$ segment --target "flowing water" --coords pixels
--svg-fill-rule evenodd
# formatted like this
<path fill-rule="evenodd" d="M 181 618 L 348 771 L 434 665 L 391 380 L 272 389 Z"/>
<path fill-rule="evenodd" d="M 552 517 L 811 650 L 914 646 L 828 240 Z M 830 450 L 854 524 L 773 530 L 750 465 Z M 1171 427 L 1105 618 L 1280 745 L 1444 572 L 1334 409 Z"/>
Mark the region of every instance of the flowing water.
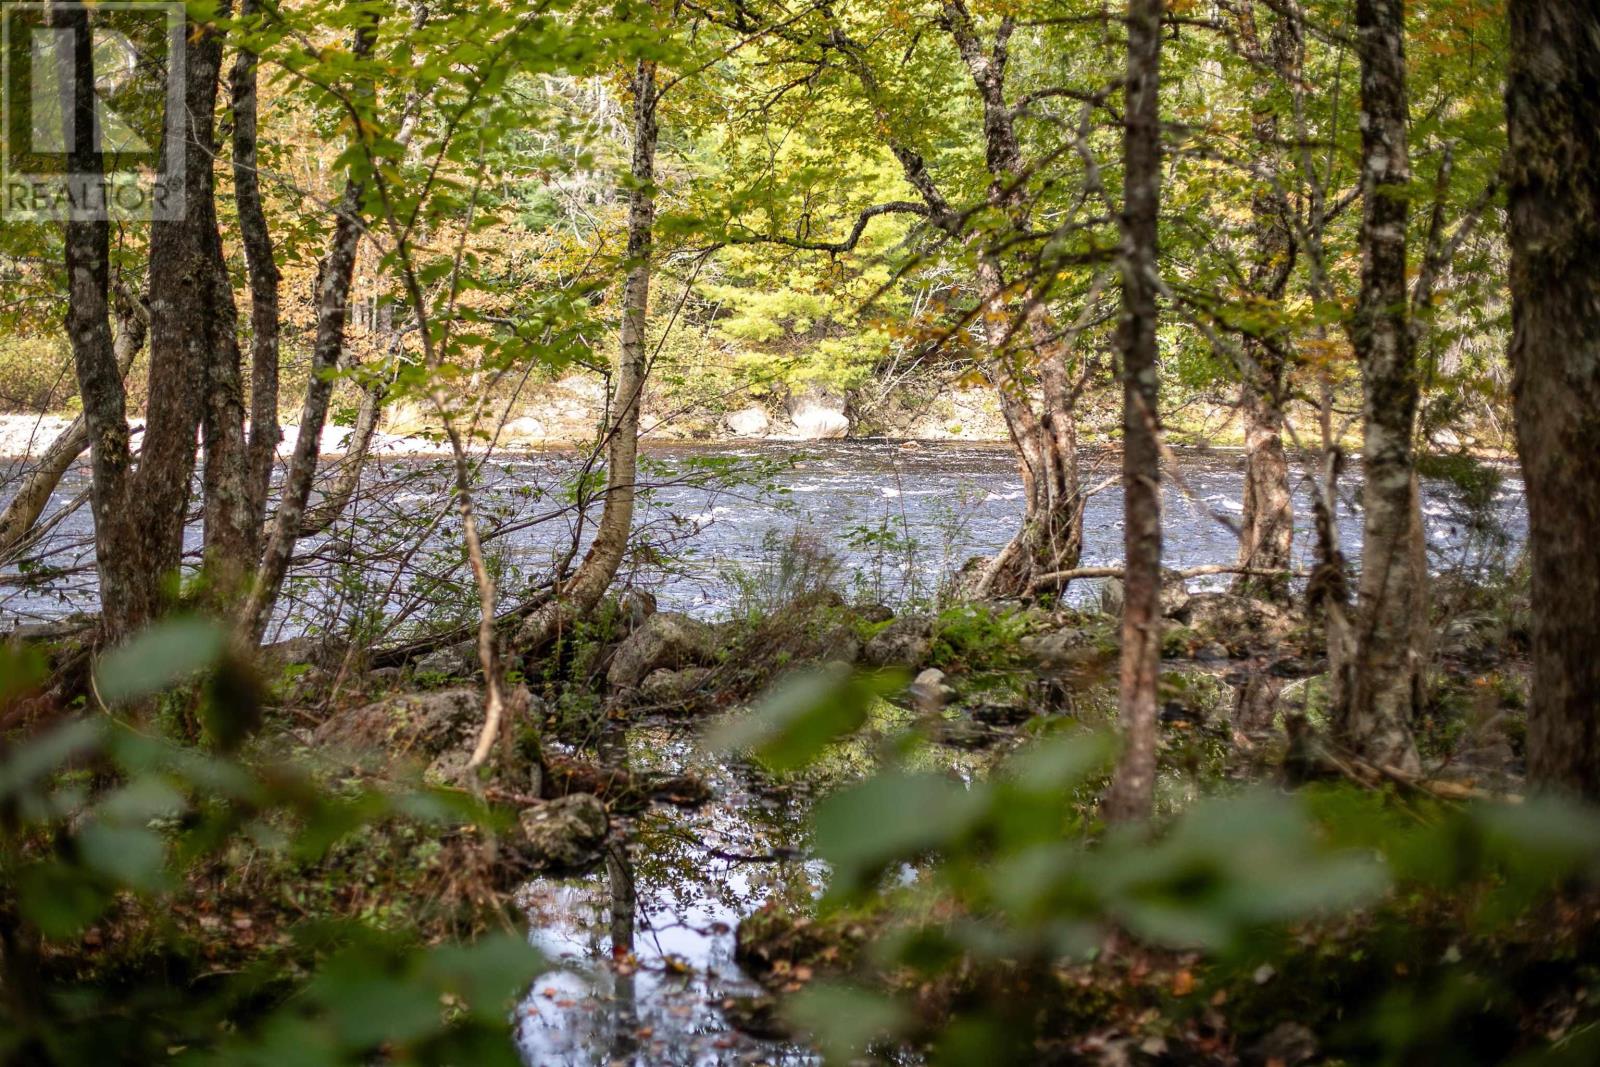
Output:
<path fill-rule="evenodd" d="M 796 532 L 839 561 L 844 592 L 891 603 L 936 594 L 941 581 L 970 557 L 994 552 L 1014 534 L 1022 506 L 1020 480 L 1009 449 L 996 446 L 861 441 L 743 446 L 670 446 L 648 451 L 635 539 L 647 547 L 626 579 L 657 592 L 662 607 L 708 616 L 725 615 L 769 575 L 779 546 Z M 408 455 L 374 459 L 350 516 L 327 534 L 301 545 L 278 636 L 311 629 L 337 631 L 377 613 L 412 621 L 450 601 L 464 619 L 474 603 L 462 561 L 446 462 Z M 580 463 L 574 452 L 500 454 L 485 462 L 479 501 L 490 551 L 503 569 L 501 587 L 508 598 L 538 579 L 589 535 L 570 502 Z M 1173 567 L 1233 562 L 1242 487 L 1242 456 L 1236 452 L 1184 452 L 1165 477 L 1165 563 Z M 95 609 L 91 520 L 86 505 L 67 513 L 26 561 L 0 566 L 0 625 Z M 1423 508 L 1436 564 L 1471 565 L 1503 551 L 1443 483 L 1427 482 Z M 1086 504 L 1084 565 L 1115 563 L 1122 555 L 1121 497 L 1115 454 L 1084 453 L 1084 482 L 1099 489 Z M 1510 544 L 1520 541 L 1526 523 L 1520 481 L 1508 473 L 1491 506 Z M 1346 555 L 1359 559 L 1358 470 L 1341 482 L 1340 526 Z M 87 489 L 87 468 L 80 464 L 58 490 L 52 509 L 67 506 Z M 1300 468 L 1294 472 L 1296 518 L 1310 516 L 1310 480 Z M 1296 537 L 1296 557 L 1305 563 L 1312 540 L 1303 525 Z M 195 522 L 188 533 L 190 559 L 198 557 L 200 530 Z"/>

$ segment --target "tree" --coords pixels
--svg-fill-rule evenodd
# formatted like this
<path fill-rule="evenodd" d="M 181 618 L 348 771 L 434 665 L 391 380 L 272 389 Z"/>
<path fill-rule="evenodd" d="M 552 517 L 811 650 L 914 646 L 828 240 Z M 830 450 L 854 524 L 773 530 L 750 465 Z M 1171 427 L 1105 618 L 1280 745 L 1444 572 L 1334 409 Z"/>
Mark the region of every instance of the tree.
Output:
<path fill-rule="evenodd" d="M 1420 687 L 1421 654 L 1416 644 L 1418 615 L 1425 615 L 1426 573 L 1416 559 L 1421 550 L 1420 514 L 1413 442 L 1420 383 L 1408 310 L 1407 229 L 1411 172 L 1407 141 L 1409 116 L 1405 59 L 1403 0 L 1359 0 L 1356 11 L 1357 47 L 1360 64 L 1362 161 L 1361 290 L 1349 332 L 1361 369 L 1363 389 L 1363 550 L 1349 688 L 1338 714 L 1338 730 L 1357 752 L 1377 763 L 1414 771 L 1418 760 L 1410 727 Z"/>
<path fill-rule="evenodd" d="M 617 370 L 606 431 L 607 445 L 606 488 L 602 513 L 594 539 L 576 572 L 563 584 L 556 597 L 527 618 L 514 638 L 519 648 L 542 648 L 564 628 L 594 609 L 610 585 L 623 558 L 631 534 L 636 491 L 639 421 L 650 356 L 646 336 L 655 216 L 655 157 L 659 132 L 658 109 L 662 90 L 657 87 L 655 60 L 639 58 L 630 82 L 633 98 L 633 142 L 628 187 L 626 273 L 623 289 Z"/>
<path fill-rule="evenodd" d="M 1130 0 L 1128 7 L 1128 56 L 1124 140 L 1124 195 L 1121 260 L 1123 304 L 1118 336 L 1123 382 L 1123 486 L 1125 506 L 1125 582 L 1118 700 L 1125 748 L 1104 806 L 1109 821 L 1146 819 L 1152 811 L 1156 768 L 1157 694 L 1161 638 L 1161 555 L 1162 551 L 1158 389 L 1158 221 L 1161 193 L 1161 135 L 1159 98 L 1162 0 Z"/>
<path fill-rule="evenodd" d="M 1518 444 L 1526 482 L 1533 603 L 1533 678 L 1527 742 L 1529 775 L 1536 783 L 1600 801 L 1600 559 L 1593 542 L 1600 525 L 1600 11 L 1586 0 L 1510 0 L 1509 9 L 1512 52 L 1505 102 L 1510 142 L 1508 196 L 1513 332 L 1510 348 Z"/>
<path fill-rule="evenodd" d="M 1250 571 L 1286 573 L 1241 575 L 1235 585 L 1240 591 L 1258 591 L 1274 599 L 1288 599 L 1294 512 L 1283 440 L 1287 365 L 1282 340 L 1247 335 L 1244 343 L 1241 394 L 1244 421 L 1246 460 L 1238 565 Z M 1259 182 L 1250 201 L 1253 247 L 1246 283 L 1248 299 L 1280 304 L 1293 274 L 1296 248 L 1288 215 L 1292 208 L 1277 191 Z M 1272 26 L 1263 44 L 1255 16 L 1259 3 L 1240 5 L 1240 40 L 1248 59 L 1286 84 L 1300 77 L 1302 43 L 1297 11 L 1291 6 L 1272 14 Z M 1251 119 L 1252 134 L 1263 154 L 1273 153 L 1281 133 L 1269 79 L 1258 78 Z"/>

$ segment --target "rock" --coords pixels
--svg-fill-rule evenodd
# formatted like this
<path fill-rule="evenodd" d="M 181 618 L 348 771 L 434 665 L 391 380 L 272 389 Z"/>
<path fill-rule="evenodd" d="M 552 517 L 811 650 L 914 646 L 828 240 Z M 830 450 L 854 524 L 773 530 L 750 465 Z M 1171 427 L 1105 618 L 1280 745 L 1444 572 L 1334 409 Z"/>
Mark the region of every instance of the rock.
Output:
<path fill-rule="evenodd" d="M 961 707 L 974 721 L 995 726 L 1011 726 L 1027 721 L 1033 714 L 1033 708 L 1026 693 L 1012 686 L 998 686 L 976 691 L 962 698 Z"/>
<path fill-rule="evenodd" d="M 953 693 L 952 688 L 945 684 L 945 673 L 937 668 L 928 668 L 919 673 L 908 688 L 908 692 L 919 708 L 924 711 L 936 711 L 941 708 Z"/>
<path fill-rule="evenodd" d="M 657 600 L 654 594 L 641 589 L 629 589 L 622 596 L 619 602 L 619 612 L 627 628 L 630 632 L 643 624 L 645 620 L 657 612 Z"/>
<path fill-rule="evenodd" d="M 413 675 L 441 675 L 445 677 L 454 677 L 468 675 L 476 671 L 478 667 L 476 641 L 471 639 L 438 649 L 414 661 Z"/>
<path fill-rule="evenodd" d="M 617 647 L 607 674 L 607 681 L 613 688 L 636 687 L 653 671 L 664 668 L 673 669 L 710 663 L 715 653 L 714 631 L 709 625 L 677 612 L 659 612 L 648 617 Z"/>
<path fill-rule="evenodd" d="M 519 820 L 525 848 L 530 859 L 540 866 L 557 869 L 582 868 L 598 859 L 609 828 L 609 819 L 604 805 L 595 797 L 586 793 L 576 793 L 543 802 L 523 810 Z"/>
<path fill-rule="evenodd" d="M 1274 644 L 1286 638 L 1294 629 L 1294 619 L 1275 603 L 1223 592 L 1206 592 L 1189 597 L 1176 617 L 1186 625 L 1211 641 L 1235 649 L 1257 644 Z"/>
<path fill-rule="evenodd" d="M 1211 642 L 1200 647 L 1194 654 L 1194 660 L 1201 662 L 1221 662 L 1226 661 L 1231 657 L 1227 648 L 1215 642 Z"/>
<path fill-rule="evenodd" d="M 342 750 L 354 756 L 370 756 L 379 764 L 411 761 L 426 766 L 429 780 L 453 783 L 474 749 L 484 720 L 484 695 L 477 687 L 459 687 L 389 696 L 330 717 L 313 733 L 313 747 L 319 750 Z M 524 686 L 511 686 L 505 691 L 506 721 L 513 723 L 536 714 L 537 702 Z M 536 754 L 518 752 L 517 759 L 537 760 Z"/>
<path fill-rule="evenodd" d="M 547 439 L 549 435 L 548 427 L 542 420 L 528 415 L 507 421 L 501 429 L 500 439 L 503 444 L 521 444 L 538 443 Z"/>
<path fill-rule="evenodd" d="M 704 667 L 690 667 L 676 670 L 663 668 L 652 671 L 642 682 L 638 688 L 637 699 L 644 704 L 666 706 L 691 704 L 708 695 L 708 684 L 713 674 L 713 669 Z"/>
<path fill-rule="evenodd" d="M 857 617 L 868 623 L 881 623 L 891 621 L 895 616 L 894 611 L 886 605 L 879 603 L 864 605 L 855 611 Z"/>
<path fill-rule="evenodd" d="M 396 667 L 374 669 L 368 673 L 367 678 L 369 684 L 377 688 L 387 690 L 400 684 L 403 679 L 403 669 Z"/>
<path fill-rule="evenodd" d="M 1074 666 L 1083 660 L 1085 651 L 1093 644 L 1090 636 L 1083 630 L 1071 626 L 1057 630 L 1025 637 L 1020 642 L 1021 647 L 1040 667 L 1050 669 Z"/>
<path fill-rule="evenodd" d="M 1125 592 L 1125 588 L 1121 578 L 1103 578 L 1099 584 L 1096 599 L 1099 611 L 1103 614 L 1113 616 L 1120 616 L 1123 608 Z"/>
<path fill-rule="evenodd" d="M 845 412 L 845 401 L 841 398 L 818 392 L 790 401 L 789 414 L 797 436 L 807 440 L 835 439 L 847 436 L 850 429 L 850 422 Z"/>
<path fill-rule="evenodd" d="M 1162 583 L 1160 603 L 1163 616 L 1169 618 L 1181 618 L 1190 598 L 1186 580 L 1176 571 L 1164 569 L 1162 573 Z"/>
<path fill-rule="evenodd" d="M 726 415 L 725 423 L 728 431 L 737 437 L 752 438 L 764 437 L 770 432 L 771 420 L 764 408 L 752 405 Z"/>
<path fill-rule="evenodd" d="M 407 757 L 431 760 L 449 749 L 474 742 L 483 717 L 483 694 L 476 688 L 463 687 L 392 696 L 334 716 L 323 723 L 313 734 L 316 747 L 371 751 L 386 759 Z"/>
<path fill-rule="evenodd" d="M 917 666 L 925 660 L 932 650 L 933 629 L 932 620 L 922 616 L 905 616 L 891 621 L 885 628 L 868 641 L 863 652 L 864 661 L 872 667 L 908 666 Z"/>

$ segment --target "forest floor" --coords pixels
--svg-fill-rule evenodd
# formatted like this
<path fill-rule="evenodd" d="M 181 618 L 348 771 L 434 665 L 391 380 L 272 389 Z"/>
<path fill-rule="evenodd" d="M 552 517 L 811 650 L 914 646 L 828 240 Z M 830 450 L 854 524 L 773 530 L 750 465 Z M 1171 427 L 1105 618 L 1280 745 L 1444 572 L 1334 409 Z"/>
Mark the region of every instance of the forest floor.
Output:
<path fill-rule="evenodd" d="M 1084 964 L 960 966 L 932 985 L 872 966 L 872 947 L 905 934 L 884 904 L 823 917 L 813 912 L 803 826 L 813 793 L 872 773 L 886 735 L 840 752 L 822 780 L 769 777 L 744 760 L 640 771 L 611 737 L 626 723 L 661 722 L 692 735 L 751 704 L 782 675 L 807 665 L 850 663 L 911 678 L 882 708 L 969 773 L 1062 723 L 1103 728 L 1115 720 L 1116 590 L 1090 611 L 980 604 L 922 613 L 849 605 L 820 588 L 756 616 L 716 624 L 615 602 L 547 658 L 509 661 L 515 729 L 494 759 L 487 797 L 523 813 L 495 842 L 402 821 L 364 832 L 312 866 L 263 855 L 198 871 L 191 891 L 166 914 L 189 930 L 197 974 L 292 955 L 296 925 L 328 916 L 353 916 L 430 940 L 480 928 L 512 910 L 517 887 L 591 868 L 631 847 L 647 866 L 660 843 L 637 839 L 640 813 L 722 803 L 712 782 L 729 773 L 789 811 L 793 885 L 737 922 L 736 958 L 770 993 L 717 1001 L 727 1024 L 767 1042 L 797 1040 L 773 999 L 845 974 L 909 996 L 919 1012 L 913 1042 L 932 1041 L 959 1004 L 1047 998 L 1055 1005 L 1037 1049 L 1046 1060 L 1098 1063 L 1320 1063 L 1352 1001 L 1328 996 L 1372 982 L 1372 967 L 1405 967 L 1408 956 L 1373 952 L 1374 922 L 1302 931 L 1290 973 L 1278 979 L 1116 937 Z M 1160 810 L 1169 817 L 1206 795 L 1262 781 L 1339 776 L 1305 746 L 1325 727 L 1325 665 L 1316 628 L 1298 613 L 1226 593 L 1169 591 L 1163 653 Z M 482 706 L 469 647 L 443 648 L 403 667 L 361 671 L 343 683 L 336 707 L 324 701 L 345 651 L 301 641 L 282 649 L 268 677 L 276 696 L 258 750 L 322 764 L 331 789 L 353 780 L 453 781 L 475 739 Z M 1520 792 L 1522 712 L 1526 698 L 1526 609 L 1513 591 L 1445 585 L 1436 602 L 1450 620 L 1439 629 L 1427 715 L 1416 724 L 1428 778 L 1477 794 Z M 1586 903 L 1567 909 L 1562 920 L 1485 939 L 1453 936 L 1461 915 L 1419 899 L 1404 906 L 1421 952 L 1485 953 L 1538 987 L 1496 1009 L 1494 1039 L 1506 1053 L 1524 1046 L 1523 1028 L 1559 1032 L 1575 1020 L 1595 952 L 1596 911 Z M 93 928 L 74 966 L 138 967 L 143 922 L 135 906 Z M 594 965 L 628 975 L 634 955 L 611 952 Z M 664 974 L 695 965 L 663 957 Z M 678 878 L 719 880 L 709 869 Z"/>

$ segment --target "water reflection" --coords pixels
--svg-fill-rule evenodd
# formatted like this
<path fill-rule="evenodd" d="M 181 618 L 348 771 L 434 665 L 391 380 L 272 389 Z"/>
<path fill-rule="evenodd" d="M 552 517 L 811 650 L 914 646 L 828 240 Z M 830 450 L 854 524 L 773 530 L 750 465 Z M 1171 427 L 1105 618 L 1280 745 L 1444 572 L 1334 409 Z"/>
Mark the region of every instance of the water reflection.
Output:
<path fill-rule="evenodd" d="M 535 880 L 521 893 L 535 943 L 556 965 L 537 978 L 519 1010 L 516 1033 L 523 1060 L 538 1067 L 594 1064 L 661 1065 L 809 1064 L 816 1061 L 809 1049 L 749 1036 L 730 1027 L 720 1008 L 726 999 L 760 993 L 733 961 L 737 919 L 776 894 L 810 893 L 812 872 L 797 858 L 801 818 L 788 801 L 760 795 L 736 767 L 703 767 L 717 799 L 699 810 L 653 809 L 617 822 L 600 869 L 578 878 Z M 661 727 L 644 726 L 610 732 L 594 746 L 600 759 L 636 770 L 682 769 L 692 754 L 692 745 Z"/>

